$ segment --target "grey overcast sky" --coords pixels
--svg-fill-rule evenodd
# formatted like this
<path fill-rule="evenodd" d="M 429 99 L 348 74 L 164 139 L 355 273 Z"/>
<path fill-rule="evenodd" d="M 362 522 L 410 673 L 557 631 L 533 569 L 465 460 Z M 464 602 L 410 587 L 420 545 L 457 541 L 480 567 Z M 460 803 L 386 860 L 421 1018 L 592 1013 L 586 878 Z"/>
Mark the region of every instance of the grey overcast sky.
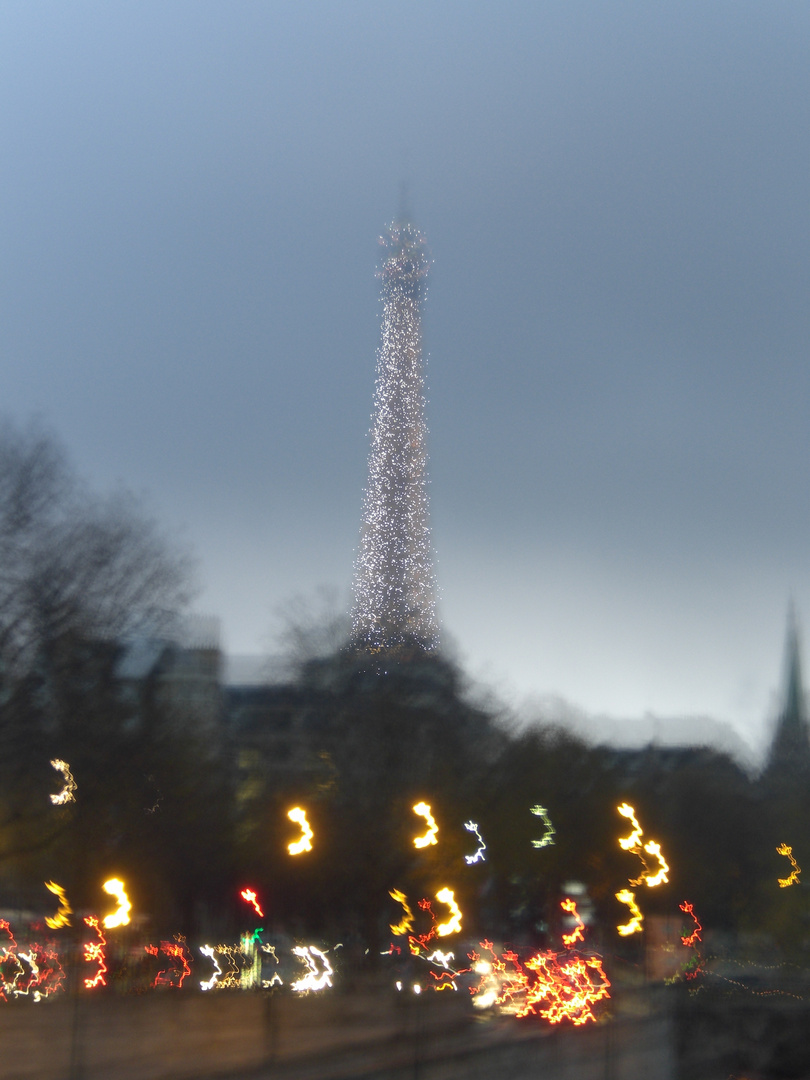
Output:
<path fill-rule="evenodd" d="M 403 178 L 435 259 L 426 309 L 432 516 L 443 624 L 468 672 L 511 694 L 558 694 L 590 711 L 619 716 L 704 714 L 730 721 L 753 743 L 761 738 L 779 683 L 788 600 L 810 620 L 810 4 L 790 2 L 579 2 L 271 2 L 6 0 L 0 7 L 2 411 L 21 422 L 36 414 L 58 433 L 81 472 L 98 488 L 124 484 L 147 494 L 154 513 L 192 545 L 199 556 L 199 611 L 220 615 L 229 652 L 261 652 L 283 602 L 327 584 L 348 598 L 359 521 L 378 331 L 377 236 L 396 211 Z"/>

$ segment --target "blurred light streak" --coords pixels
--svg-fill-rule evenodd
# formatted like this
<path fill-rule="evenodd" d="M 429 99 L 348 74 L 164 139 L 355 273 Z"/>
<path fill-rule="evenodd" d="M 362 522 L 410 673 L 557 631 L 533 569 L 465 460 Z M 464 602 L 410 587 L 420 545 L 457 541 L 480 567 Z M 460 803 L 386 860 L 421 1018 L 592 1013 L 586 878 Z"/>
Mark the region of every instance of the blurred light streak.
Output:
<path fill-rule="evenodd" d="M 548 952 L 537 955 L 526 961 L 526 968 L 536 974 L 536 981 L 529 989 L 523 1010 L 515 1014 L 520 1017 L 534 1012 L 554 1025 L 566 1019 L 576 1026 L 597 1020 L 592 1007 L 599 1000 L 610 996 L 608 990 L 610 983 L 604 972 L 601 959 L 595 956 L 573 958 L 562 961 L 556 954 Z"/>
<path fill-rule="evenodd" d="M 85 988 L 92 989 L 99 985 L 106 985 L 105 975 L 107 970 L 105 948 L 107 943 L 100 926 L 98 917 L 91 915 L 84 917 L 84 921 L 97 935 L 98 940 L 85 943 L 84 948 L 84 961 L 88 963 L 97 963 L 98 967 L 94 977 L 85 978 L 84 982 Z"/>
<path fill-rule="evenodd" d="M 436 925 L 436 919 L 432 909 L 431 902 L 426 898 L 422 898 L 418 903 L 418 907 L 427 912 L 431 920 L 431 925 L 429 930 L 426 934 L 418 935 L 412 934 L 408 936 L 409 949 L 412 955 L 417 956 L 422 955 L 422 950 L 426 950 L 428 943 L 437 936 Z"/>
<path fill-rule="evenodd" d="M 447 921 L 436 926 L 436 933 L 441 937 L 447 936 L 454 933 L 460 932 L 461 928 L 462 913 L 454 898 L 454 891 L 446 887 L 436 893 L 436 899 L 450 908 L 451 916 Z"/>
<path fill-rule="evenodd" d="M 259 988 L 261 984 L 261 957 L 254 935 L 245 932 L 240 939 L 240 951 L 245 960 L 240 972 L 240 987 L 244 990 Z"/>
<path fill-rule="evenodd" d="M 396 936 L 404 935 L 410 932 L 413 926 L 413 913 L 408 904 L 405 894 L 399 890 L 389 890 L 389 895 L 398 903 L 402 905 L 404 912 L 402 920 L 397 924 L 390 924 L 390 931 Z"/>
<path fill-rule="evenodd" d="M 240 896 L 248 903 L 252 905 L 259 917 L 264 918 L 264 913 L 258 903 L 256 892 L 248 888 L 246 888 L 240 892 Z"/>
<path fill-rule="evenodd" d="M 33 996 L 35 1001 L 39 1001 L 41 996 L 36 988 L 40 979 L 40 970 L 36 960 L 36 945 L 30 949 L 28 953 L 20 952 L 18 956 L 28 964 L 30 971 L 30 976 L 25 982 L 23 988 L 17 987 L 14 991 L 14 996 L 28 996 L 33 989 Z"/>
<path fill-rule="evenodd" d="M 691 916 L 695 924 L 692 933 L 687 936 L 682 936 L 681 940 L 684 946 L 691 947 L 695 946 L 695 943 L 701 941 L 700 933 L 703 929 L 696 916 L 695 916 L 692 903 L 685 901 L 678 905 L 680 909 Z"/>
<path fill-rule="evenodd" d="M 631 889 L 624 889 L 614 895 L 620 903 L 627 905 L 630 909 L 632 917 L 628 923 L 616 926 L 618 933 L 622 936 L 628 936 L 637 932 L 641 931 L 644 917 L 637 905 L 635 901 L 635 895 Z"/>
<path fill-rule="evenodd" d="M 262 988 L 269 988 L 275 985 L 283 985 L 283 981 L 277 972 L 274 973 L 270 980 L 262 980 Z M 271 955 L 277 967 L 279 964 L 279 958 L 273 945 L 267 944 L 261 944 L 261 952 Z"/>
<path fill-rule="evenodd" d="M 609 997 L 610 983 L 603 969 L 601 958 L 594 954 L 584 955 L 574 952 L 557 953 L 551 950 L 536 954 L 522 964 L 514 950 L 506 950 L 501 957 L 497 955 L 491 942 L 483 941 L 480 947 L 491 954 L 491 962 L 483 961 L 477 953 L 470 954 L 474 971 L 483 975 L 478 987 L 471 991 L 481 999 L 473 1004 L 480 1008 L 495 1004 L 519 1018 L 537 1014 L 553 1025 L 568 1019 L 575 1027 L 597 1020 L 592 1008 L 598 1001 Z M 572 910 L 563 902 L 566 910 Z"/>
<path fill-rule="evenodd" d="M 288 852 L 292 855 L 296 855 L 312 849 L 311 841 L 314 834 L 308 822 L 305 810 L 300 807 L 294 807 L 288 811 L 287 815 L 290 820 L 296 823 L 301 827 L 302 835 L 300 839 L 288 844 Z"/>
<path fill-rule="evenodd" d="M 46 998 L 62 989 L 62 983 L 65 978 L 65 973 L 55 949 L 34 943 L 30 950 L 32 957 L 38 958 L 37 975 L 36 984 L 32 994 L 34 1001 L 39 1001 L 42 997 Z"/>
<path fill-rule="evenodd" d="M 541 817 L 546 830 L 543 836 L 538 840 L 532 840 L 531 843 L 533 847 L 538 849 L 555 844 L 555 838 L 556 832 L 551 822 L 546 808 L 538 804 L 530 808 L 530 814 Z"/>
<path fill-rule="evenodd" d="M 236 958 L 242 955 L 240 949 L 234 945 L 220 944 L 214 947 L 214 952 L 220 956 L 226 958 L 228 966 L 227 972 L 222 972 L 218 986 L 223 989 L 226 988 L 238 988 L 241 984 L 241 966 Z"/>
<path fill-rule="evenodd" d="M 145 950 L 156 957 L 160 951 L 171 959 L 180 961 L 180 964 L 175 964 L 172 968 L 159 971 L 153 983 L 153 987 L 163 986 L 181 988 L 186 977 L 190 975 L 190 965 L 186 956 L 186 940 L 182 935 L 177 934 L 174 941 L 161 941 L 159 951 L 156 946 L 146 945 Z"/>
<path fill-rule="evenodd" d="M 215 987 L 222 972 L 222 970 L 216 958 L 214 947 L 207 945 L 199 946 L 199 950 L 201 954 L 210 958 L 214 966 L 214 972 L 210 980 L 200 981 L 200 987 L 202 991 L 207 991 Z"/>
<path fill-rule="evenodd" d="M 437 844 L 436 836 L 438 832 L 438 828 L 432 814 L 430 805 L 422 801 L 413 806 L 413 812 L 426 820 L 428 830 L 423 836 L 415 837 L 413 842 L 415 847 L 420 849 L 430 845 Z"/>
<path fill-rule="evenodd" d="M 788 878 L 783 879 L 778 878 L 778 884 L 780 888 L 788 887 L 799 883 L 799 876 L 801 870 L 792 854 L 792 847 L 785 843 L 781 843 L 776 849 L 777 853 L 788 858 L 793 868 Z"/>
<path fill-rule="evenodd" d="M 571 933 L 562 935 L 563 944 L 568 948 L 572 948 L 575 941 L 584 941 L 584 924 L 577 910 L 576 902 L 573 899 L 568 898 L 561 900 L 561 907 L 572 915 L 576 921 L 576 927 Z"/>
<path fill-rule="evenodd" d="M 67 901 L 64 889 L 56 883 L 52 882 L 45 882 L 45 887 L 58 898 L 59 904 L 57 912 L 53 917 L 46 917 L 45 921 L 47 926 L 52 929 L 56 929 L 71 925 L 69 917 L 72 913 L 72 909 Z"/>
<path fill-rule="evenodd" d="M 690 980 L 695 979 L 702 971 L 701 965 L 702 958 L 698 944 L 701 940 L 700 933 L 703 929 L 694 913 L 693 906 L 690 902 L 684 901 L 679 905 L 679 909 L 690 915 L 695 925 L 691 933 L 681 937 L 682 944 L 694 950 L 693 954 L 685 964 L 679 973 L 684 975 L 685 979 Z"/>
<path fill-rule="evenodd" d="M 655 887 L 660 884 L 668 882 L 668 877 L 669 867 L 665 861 L 661 853 L 660 845 L 653 841 L 649 841 L 644 845 L 643 850 L 657 859 L 659 863 L 659 871 L 651 877 L 645 863 L 645 873 L 638 879 L 629 883 L 635 885 L 639 884 L 643 881 L 646 886 L 651 887 Z"/>
<path fill-rule="evenodd" d="M 634 808 L 625 802 L 616 808 L 622 816 L 626 817 L 632 822 L 633 830 L 629 836 L 618 840 L 622 849 L 631 852 L 639 857 L 644 868 L 642 873 L 638 878 L 629 880 L 629 884 L 634 887 L 639 886 L 642 882 L 649 887 L 655 887 L 660 884 L 668 882 L 669 867 L 662 856 L 660 845 L 653 840 L 642 845 L 642 835 L 643 831 L 636 817 Z M 645 856 L 645 852 L 658 860 L 659 868 L 655 875 L 651 875 Z"/>
<path fill-rule="evenodd" d="M 117 900 L 118 906 L 114 912 L 104 918 L 103 923 L 105 929 L 111 929 L 130 924 L 130 918 L 131 904 L 126 893 L 124 883 L 119 879 L 113 879 L 106 881 L 102 886 L 105 891 Z"/>
<path fill-rule="evenodd" d="M 627 818 L 632 822 L 633 828 L 631 835 L 618 841 L 623 850 L 637 851 L 641 844 L 642 832 L 641 828 L 635 816 L 635 809 L 626 803 L 622 803 L 617 809 L 619 814 Z"/>
<path fill-rule="evenodd" d="M 15 992 L 16 983 L 24 969 L 17 955 L 18 946 L 8 921 L 0 918 L 0 929 L 7 934 L 10 944 L 3 946 L 0 956 L 0 979 L 2 979 L 2 989 L 0 993 L 4 1000 L 8 1000 L 6 994 Z M 10 963 L 13 967 L 13 977 L 9 978 L 6 973 L 5 966 Z"/>
<path fill-rule="evenodd" d="M 484 853 L 486 850 L 486 845 L 481 837 L 477 823 L 470 821 L 464 824 L 465 830 L 475 833 L 479 846 L 476 852 L 472 855 L 465 855 L 464 857 L 466 864 L 471 865 L 479 861 L 485 861 Z"/>
<path fill-rule="evenodd" d="M 314 946 L 303 946 L 293 948 L 292 953 L 304 961 L 307 967 L 307 974 L 291 984 L 291 989 L 298 993 L 305 993 L 322 990 L 332 986 L 331 978 L 333 974 L 333 969 L 324 952 Z M 321 966 L 320 970 L 314 956 L 318 956 Z"/>
<path fill-rule="evenodd" d="M 62 774 L 64 781 L 64 787 L 59 793 L 50 795 L 51 802 L 55 805 L 62 805 L 68 802 L 76 801 L 74 793 L 77 787 L 67 762 L 57 758 L 50 761 L 51 766 L 58 772 Z"/>

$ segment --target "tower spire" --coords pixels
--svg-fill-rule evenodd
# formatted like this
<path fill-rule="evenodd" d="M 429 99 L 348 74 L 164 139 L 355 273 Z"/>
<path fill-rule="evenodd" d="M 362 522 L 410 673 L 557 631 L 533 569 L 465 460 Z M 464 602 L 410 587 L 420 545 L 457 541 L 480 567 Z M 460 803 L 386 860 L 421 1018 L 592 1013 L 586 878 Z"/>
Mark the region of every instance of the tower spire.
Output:
<path fill-rule="evenodd" d="M 398 217 L 381 238 L 382 254 L 379 270 L 382 301 L 381 340 L 377 355 L 374 405 L 359 547 L 355 565 L 351 640 L 355 648 L 369 651 L 418 649 L 429 653 L 438 647 L 438 626 L 435 607 L 435 587 L 428 515 L 427 460 L 421 314 L 430 264 L 425 239 L 406 216 Z"/>
<path fill-rule="evenodd" d="M 766 771 L 776 779 L 781 775 L 784 779 L 800 776 L 810 779 L 810 729 L 808 725 L 801 669 L 799 622 L 792 602 L 789 609 L 785 652 L 783 701 L 769 753 Z"/>

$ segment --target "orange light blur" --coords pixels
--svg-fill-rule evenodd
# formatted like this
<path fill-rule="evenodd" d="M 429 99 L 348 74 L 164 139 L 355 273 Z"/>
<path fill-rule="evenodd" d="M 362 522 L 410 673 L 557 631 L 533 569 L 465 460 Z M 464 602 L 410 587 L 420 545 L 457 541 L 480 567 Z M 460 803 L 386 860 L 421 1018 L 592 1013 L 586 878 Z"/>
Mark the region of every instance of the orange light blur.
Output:
<path fill-rule="evenodd" d="M 436 893 L 436 898 L 442 903 L 448 906 L 451 912 L 451 916 L 449 920 L 436 926 L 436 933 L 440 936 L 447 936 L 454 933 L 460 932 L 461 926 L 462 913 L 455 900 L 454 895 L 454 891 L 446 887 Z"/>
<path fill-rule="evenodd" d="M 622 803 L 617 809 L 620 814 L 630 820 L 633 826 L 633 830 L 628 837 L 619 839 L 619 843 L 623 850 L 630 850 L 635 852 L 641 843 L 642 831 L 640 826 L 635 816 L 635 811 L 633 807 L 626 803 Z"/>
<path fill-rule="evenodd" d="M 635 894 L 629 889 L 624 889 L 614 895 L 620 903 L 627 905 L 630 909 L 632 918 L 628 923 L 616 926 L 618 933 L 622 936 L 628 936 L 642 930 L 643 916 L 635 901 Z"/>
<path fill-rule="evenodd" d="M 67 901 L 64 889 L 55 882 L 45 882 L 45 887 L 58 898 L 59 906 L 56 914 L 51 917 L 46 917 L 45 921 L 47 926 L 52 929 L 56 929 L 70 925 L 70 921 L 69 917 L 72 913 L 72 909 Z"/>
<path fill-rule="evenodd" d="M 262 918 L 264 918 L 264 913 L 258 903 L 256 892 L 248 888 L 241 891 L 240 895 L 245 901 L 253 906 L 257 914 Z"/>
<path fill-rule="evenodd" d="M 566 898 L 561 901 L 561 907 L 575 918 L 577 925 L 571 933 L 562 935 L 563 944 L 570 949 L 576 941 L 584 941 L 584 924 L 578 912 L 576 902 L 570 898 Z"/>
<path fill-rule="evenodd" d="M 491 954 L 492 960 L 483 963 L 480 954 L 470 954 L 474 971 L 481 971 L 484 977 L 476 992 L 483 1005 L 495 1004 L 521 1018 L 531 1014 L 540 1016 L 554 1025 L 568 1019 L 575 1027 L 597 1020 L 592 1007 L 599 1001 L 609 997 L 610 983 L 603 969 L 601 959 L 596 955 L 585 956 L 574 953 L 556 953 L 550 950 L 536 954 L 523 964 L 514 950 L 506 950 L 501 957 L 497 955 L 491 942 L 483 941 L 480 947 Z M 563 902 L 564 908 L 578 917 L 574 902 Z"/>
<path fill-rule="evenodd" d="M 181 935 L 174 935 L 177 939 L 173 942 L 162 940 L 159 947 L 152 945 L 145 945 L 145 951 L 156 957 L 162 952 L 171 959 L 179 960 L 182 965 L 182 971 L 179 965 L 159 971 L 153 982 L 153 987 L 163 986 L 181 988 L 184 980 L 190 973 L 190 966 L 185 954 L 185 938 Z M 201 951 L 205 952 L 205 946 Z"/>
<path fill-rule="evenodd" d="M 636 817 L 634 808 L 625 802 L 617 807 L 618 812 L 632 822 L 633 830 L 629 836 L 618 840 L 620 847 L 637 855 L 643 864 L 644 870 L 638 878 L 629 880 L 629 884 L 634 887 L 642 883 L 649 887 L 653 887 L 668 882 L 669 867 L 662 856 L 660 846 L 657 842 L 652 841 L 642 844 L 642 835 L 643 831 Z M 659 868 L 656 874 L 651 874 L 645 856 L 645 852 L 658 860 Z"/>
<path fill-rule="evenodd" d="M 94 930 L 97 935 L 98 940 L 85 943 L 84 948 L 84 958 L 85 962 L 98 964 L 98 969 L 92 978 L 88 977 L 84 980 L 85 988 L 92 989 L 99 985 L 106 985 L 105 975 L 107 971 L 105 948 L 107 942 L 100 927 L 98 917 L 92 915 L 84 917 L 84 922 Z"/>
<path fill-rule="evenodd" d="M 436 836 L 438 832 L 438 827 L 432 814 L 430 805 L 422 801 L 413 806 L 413 812 L 418 815 L 424 818 L 427 824 L 427 832 L 423 835 L 414 838 L 414 846 L 421 849 L 427 846 L 437 844 Z"/>
<path fill-rule="evenodd" d="M 801 870 L 792 854 L 792 847 L 785 843 L 781 843 L 776 849 L 777 853 L 788 858 L 793 868 L 788 878 L 782 879 L 777 879 L 780 888 L 788 887 L 799 883 L 799 876 Z"/>
<path fill-rule="evenodd" d="M 404 912 L 402 920 L 397 924 L 390 924 L 390 931 L 396 936 L 403 935 L 409 933 L 413 926 L 413 913 L 408 904 L 405 894 L 399 890 L 389 890 L 389 895 L 398 903 L 402 905 Z"/>
<path fill-rule="evenodd" d="M 651 876 L 648 870 L 636 881 L 629 883 L 635 885 L 643 881 L 646 886 L 651 887 L 655 887 L 660 884 L 668 882 L 668 877 L 669 867 L 665 861 L 661 853 L 660 845 L 654 841 L 650 841 L 644 845 L 643 850 L 658 859 L 659 865 L 659 869 L 657 873 Z"/>
<path fill-rule="evenodd" d="M 103 889 L 117 900 L 118 906 L 115 911 L 103 919 L 104 929 L 112 929 L 129 924 L 131 907 L 123 882 L 118 879 L 110 879 L 103 884 Z"/>
<path fill-rule="evenodd" d="M 701 941 L 700 933 L 703 929 L 696 916 L 695 916 L 692 903 L 685 901 L 679 905 L 680 909 L 691 916 L 695 924 L 692 933 L 687 936 L 682 936 L 681 940 L 684 946 L 691 947 L 696 946 L 696 942 Z"/>
<path fill-rule="evenodd" d="M 312 850 L 312 839 L 314 834 L 308 822 L 305 810 L 300 807 L 294 807 L 288 811 L 287 815 L 290 820 L 296 823 L 301 827 L 302 835 L 298 840 L 288 844 L 288 852 L 292 855 L 297 855 Z"/>

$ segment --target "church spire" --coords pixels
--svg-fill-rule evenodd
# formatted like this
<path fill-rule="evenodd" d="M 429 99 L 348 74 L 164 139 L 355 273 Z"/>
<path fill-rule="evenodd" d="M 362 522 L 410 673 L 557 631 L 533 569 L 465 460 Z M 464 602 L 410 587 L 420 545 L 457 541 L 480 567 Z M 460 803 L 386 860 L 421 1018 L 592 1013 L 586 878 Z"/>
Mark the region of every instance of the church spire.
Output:
<path fill-rule="evenodd" d="M 804 777 L 810 784 L 810 738 L 801 668 L 801 651 L 800 634 L 795 609 L 792 603 L 789 610 L 785 652 L 782 707 L 778 717 L 768 757 L 766 771 L 777 783 L 780 775 L 785 779 Z"/>

